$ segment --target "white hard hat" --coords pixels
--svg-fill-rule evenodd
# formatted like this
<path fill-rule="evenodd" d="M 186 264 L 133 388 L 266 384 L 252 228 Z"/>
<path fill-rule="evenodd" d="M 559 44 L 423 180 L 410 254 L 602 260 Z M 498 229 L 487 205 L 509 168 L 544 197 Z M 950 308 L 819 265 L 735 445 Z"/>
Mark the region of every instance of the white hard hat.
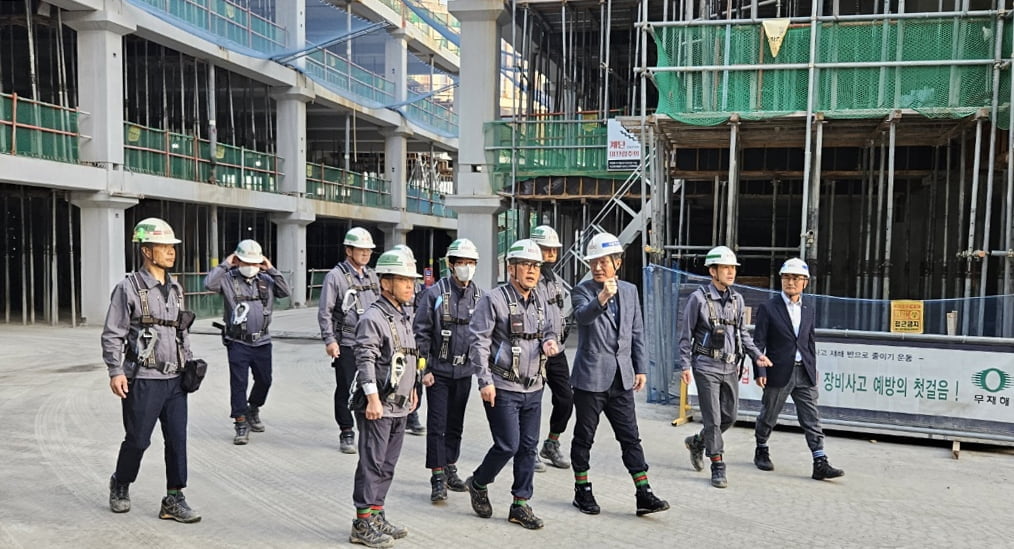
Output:
<path fill-rule="evenodd" d="M 239 243 L 234 253 L 239 260 L 251 264 L 259 264 L 263 262 L 264 258 L 261 245 L 253 239 L 246 239 Z"/>
<path fill-rule="evenodd" d="M 508 261 L 514 260 L 531 261 L 542 263 L 542 255 L 541 250 L 537 244 L 531 239 L 522 239 L 513 243 L 508 250 L 506 257 Z"/>
<path fill-rule="evenodd" d="M 447 258 L 455 257 L 455 258 L 479 260 L 479 253 L 474 243 L 470 240 L 466 238 L 461 238 L 452 242 L 448 247 L 446 254 Z"/>
<path fill-rule="evenodd" d="M 179 244 L 181 241 L 177 239 L 171 226 L 166 222 L 159 218 L 151 217 L 138 222 L 134 227 L 132 239 L 133 242 L 159 244 Z"/>
<path fill-rule="evenodd" d="M 725 246 L 718 246 L 708 251 L 704 264 L 705 266 L 718 265 L 733 265 L 738 266 L 740 265 L 734 252 L 729 248 Z"/>
<path fill-rule="evenodd" d="M 806 262 L 799 258 L 790 258 L 784 262 L 779 271 L 779 275 L 789 274 L 800 275 L 808 278 L 810 277 L 809 268 Z"/>
<path fill-rule="evenodd" d="M 405 253 L 399 250 L 392 249 L 387 251 L 380 255 L 377 261 L 375 272 L 379 275 L 394 275 L 412 278 L 421 278 L 416 269 L 416 263 Z"/>
<path fill-rule="evenodd" d="M 617 237 L 609 233 L 601 233 L 594 236 L 589 243 L 587 247 L 587 252 L 584 258 L 587 261 L 606 256 L 623 253 L 623 249 L 622 245 Z"/>
<path fill-rule="evenodd" d="M 402 244 L 397 244 L 392 247 L 393 250 L 397 250 L 402 252 L 406 254 L 412 261 L 415 261 L 414 253 L 411 248 L 406 245 Z"/>
<path fill-rule="evenodd" d="M 551 227 L 547 225 L 540 225 L 532 230 L 531 239 L 540 246 L 548 248 L 562 248 L 562 243 L 561 243 L 557 232 Z"/>
<path fill-rule="evenodd" d="M 374 243 L 372 235 L 366 229 L 359 227 L 352 227 L 345 235 L 343 245 L 357 248 L 372 249 L 376 247 Z"/>

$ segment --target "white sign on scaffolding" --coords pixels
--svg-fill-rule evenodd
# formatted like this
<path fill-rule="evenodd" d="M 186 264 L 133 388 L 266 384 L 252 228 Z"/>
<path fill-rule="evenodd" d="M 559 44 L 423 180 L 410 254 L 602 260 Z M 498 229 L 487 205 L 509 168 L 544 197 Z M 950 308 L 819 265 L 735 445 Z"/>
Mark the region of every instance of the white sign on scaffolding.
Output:
<path fill-rule="evenodd" d="M 636 137 L 624 128 L 620 122 L 615 119 L 607 119 L 607 171 L 633 171 L 639 167 L 641 159 L 641 146 Z"/>

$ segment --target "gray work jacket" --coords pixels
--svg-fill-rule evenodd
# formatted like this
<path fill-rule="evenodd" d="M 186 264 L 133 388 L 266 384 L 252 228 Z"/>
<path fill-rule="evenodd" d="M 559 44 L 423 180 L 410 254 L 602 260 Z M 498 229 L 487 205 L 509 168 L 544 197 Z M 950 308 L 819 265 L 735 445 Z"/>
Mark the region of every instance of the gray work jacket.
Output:
<path fill-rule="evenodd" d="M 468 358 L 470 332 L 469 322 L 483 293 L 473 281 L 466 287 L 461 286 L 451 275 L 441 279 L 425 291 L 419 300 L 413 325 L 420 356 L 427 359 L 427 371 L 445 377 L 456 379 L 471 377 L 476 372 Z M 442 333 L 446 329 L 451 335 L 446 339 Z"/>
<path fill-rule="evenodd" d="M 167 379 L 177 377 L 180 373 L 164 374 L 154 368 L 138 368 L 137 364 L 124 356 L 126 350 L 136 351 L 138 336 L 144 328 L 141 323 L 142 307 L 139 294 L 135 289 L 131 273 L 117 284 L 112 291 L 101 339 L 103 359 L 107 367 L 109 377 L 126 374 L 128 378 Z M 166 283 L 168 287 L 168 298 L 164 297 L 160 284 L 146 269 L 140 269 L 139 273 L 143 289 L 148 289 L 147 301 L 151 317 L 167 321 L 176 321 L 183 306 L 183 287 L 167 272 Z M 189 342 L 189 332 L 183 332 L 180 341 L 175 326 L 153 325 L 148 328 L 157 334 L 154 351 L 155 360 L 160 363 L 171 363 L 181 368 L 184 363 L 192 358 Z"/>
<path fill-rule="evenodd" d="M 357 382 L 360 386 L 367 383 L 376 383 L 384 408 L 384 417 L 402 417 L 408 415 L 411 405 L 407 398 L 404 405 L 396 405 L 384 398 L 386 390 L 390 385 L 392 369 L 392 358 L 398 353 L 404 354 L 404 371 L 393 394 L 409 397 L 416 383 L 416 366 L 418 353 L 415 347 L 415 339 L 412 329 L 412 320 L 408 313 L 409 307 L 396 308 L 390 301 L 382 297 L 371 304 L 359 319 L 356 329 L 354 350 L 357 366 Z"/>
<path fill-rule="evenodd" d="M 543 266 L 544 271 L 540 277 L 536 290 L 540 292 L 543 302 L 547 304 L 547 316 L 555 332 L 561 339 L 564 333 L 566 317 L 563 311 L 567 310 L 565 304 L 570 297 L 562 282 L 552 271 L 548 263 Z"/>
<path fill-rule="evenodd" d="M 363 266 L 363 271 L 360 275 L 346 259 L 326 274 L 321 290 L 317 317 L 322 339 L 325 345 L 336 342 L 343 346 L 352 346 L 355 341 L 356 325 L 360 316 L 379 296 L 379 281 L 374 271 L 367 266 Z"/>
<path fill-rule="evenodd" d="M 694 369 L 724 374 L 737 373 L 740 367 L 737 353 L 736 338 L 737 331 L 743 352 L 755 359 L 762 355 L 761 351 L 756 347 L 750 334 L 743 325 L 744 305 L 743 296 L 730 287 L 724 297 L 713 284 L 703 287 L 708 291 L 715 308 L 717 319 L 725 321 L 725 326 L 729 335 L 725 338 L 722 352 L 731 359 L 735 355 L 735 361 L 717 359 L 694 352 L 694 344 L 702 345 L 707 343 L 712 330 L 711 315 L 707 301 L 700 288 L 689 295 L 684 306 L 682 322 L 679 333 L 680 366 L 682 370 Z"/>
<path fill-rule="evenodd" d="M 207 290 L 219 293 L 223 296 L 224 306 L 223 319 L 227 326 L 233 324 L 235 311 L 239 303 L 246 303 L 249 308 L 246 313 L 246 321 L 240 324 L 244 326 L 244 339 L 235 339 L 227 333 L 223 336 L 227 341 L 235 341 L 252 346 L 261 346 L 272 342 L 267 328 L 270 322 L 275 298 L 290 296 L 290 289 L 283 275 L 274 267 L 258 274 L 253 278 L 247 279 L 239 272 L 238 267 L 230 267 L 226 264 L 220 264 L 209 272 L 205 279 L 204 284 Z"/>
<path fill-rule="evenodd" d="M 557 335 L 546 315 L 546 307 L 539 292 L 533 290 L 524 301 L 509 282 L 486 293 L 479 301 L 469 326 L 470 333 L 469 358 L 477 376 L 479 389 L 492 384 L 498 389 L 520 392 L 534 392 L 543 389 L 542 363 L 543 359 L 542 344 L 546 341 L 557 340 Z M 493 373 L 491 363 L 502 369 L 511 370 L 513 363 L 512 347 L 516 345 L 520 350 L 517 373 L 522 377 L 534 380 L 532 385 L 526 386 Z M 510 334 L 510 302 L 516 303 L 517 308 L 523 319 L 523 328 L 526 338 L 519 338 L 512 342 Z"/>

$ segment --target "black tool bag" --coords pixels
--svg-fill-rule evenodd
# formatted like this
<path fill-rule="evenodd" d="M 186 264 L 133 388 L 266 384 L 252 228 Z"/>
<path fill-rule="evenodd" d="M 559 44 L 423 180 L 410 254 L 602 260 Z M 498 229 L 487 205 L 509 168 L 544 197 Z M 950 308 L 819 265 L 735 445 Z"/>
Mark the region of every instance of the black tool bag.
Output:
<path fill-rule="evenodd" d="M 181 388 L 187 393 L 192 393 L 198 390 L 207 372 L 207 363 L 202 359 L 194 359 L 186 362 L 181 377 Z"/>

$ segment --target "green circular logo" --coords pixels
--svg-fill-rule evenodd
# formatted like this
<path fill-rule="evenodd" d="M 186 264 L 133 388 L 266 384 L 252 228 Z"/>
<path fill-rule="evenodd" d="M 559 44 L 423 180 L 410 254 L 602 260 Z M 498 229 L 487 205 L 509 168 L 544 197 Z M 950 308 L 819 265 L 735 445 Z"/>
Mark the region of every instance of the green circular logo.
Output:
<path fill-rule="evenodd" d="M 975 373 L 972 377 L 973 384 L 986 391 L 994 393 L 1010 388 L 1014 383 L 1014 379 L 1006 372 L 997 368 L 990 368 Z"/>

